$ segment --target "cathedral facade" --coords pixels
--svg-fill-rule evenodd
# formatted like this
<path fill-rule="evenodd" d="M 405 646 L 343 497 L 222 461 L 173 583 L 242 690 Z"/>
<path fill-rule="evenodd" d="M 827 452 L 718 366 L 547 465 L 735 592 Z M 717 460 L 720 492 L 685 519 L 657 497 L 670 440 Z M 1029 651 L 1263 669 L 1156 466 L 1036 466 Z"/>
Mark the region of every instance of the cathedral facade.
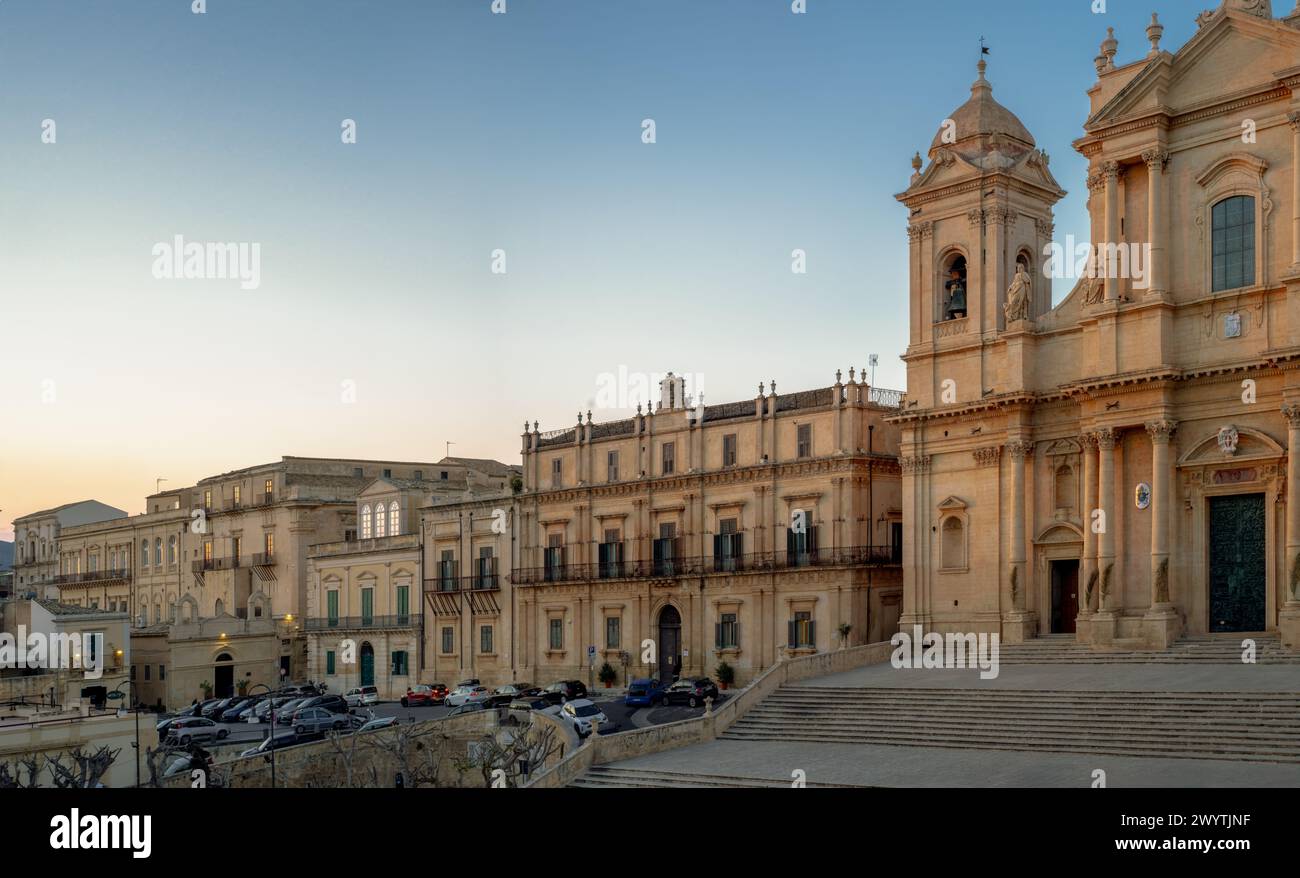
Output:
<path fill-rule="evenodd" d="M 1198 18 L 1198 32 L 1176 53 L 1160 49 L 1162 27 L 1153 15 L 1142 59 L 1120 64 L 1113 32 L 1101 45 L 1084 133 L 1072 146 L 1087 158 L 1092 244 L 1079 249 L 1054 237 L 1053 206 L 1065 193 L 1050 170 L 1050 160 L 1017 117 L 994 99 L 983 60 L 969 100 L 946 119 L 899 201 L 910 210 L 910 298 L 907 395 L 895 422 L 902 428 L 904 631 L 999 632 L 1008 643 L 1051 633 L 1071 633 L 1098 648 L 1163 648 L 1184 635 L 1274 632 L 1292 649 L 1300 646 L 1300 176 L 1300 6 L 1278 18 L 1268 0 L 1229 0 Z M 1078 276 L 1072 292 L 1053 308 L 1052 279 Z"/>

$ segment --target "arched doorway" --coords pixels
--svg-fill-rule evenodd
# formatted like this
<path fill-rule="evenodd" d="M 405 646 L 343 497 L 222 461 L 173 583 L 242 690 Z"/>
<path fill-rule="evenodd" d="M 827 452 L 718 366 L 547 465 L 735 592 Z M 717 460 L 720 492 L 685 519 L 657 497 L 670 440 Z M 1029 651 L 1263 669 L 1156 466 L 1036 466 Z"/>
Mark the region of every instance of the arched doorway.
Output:
<path fill-rule="evenodd" d="M 374 652 L 372 645 L 368 641 L 361 644 L 360 661 L 360 685 L 365 686 L 375 685 Z"/>
<path fill-rule="evenodd" d="M 680 648 L 681 644 L 681 618 L 677 609 L 670 604 L 661 609 L 658 621 L 658 641 L 659 679 L 665 683 L 675 680 L 681 670 Z"/>
<path fill-rule="evenodd" d="M 219 698 L 227 698 L 234 695 L 234 666 L 232 657 L 227 653 L 222 653 L 217 656 L 213 683 L 214 695 Z"/>

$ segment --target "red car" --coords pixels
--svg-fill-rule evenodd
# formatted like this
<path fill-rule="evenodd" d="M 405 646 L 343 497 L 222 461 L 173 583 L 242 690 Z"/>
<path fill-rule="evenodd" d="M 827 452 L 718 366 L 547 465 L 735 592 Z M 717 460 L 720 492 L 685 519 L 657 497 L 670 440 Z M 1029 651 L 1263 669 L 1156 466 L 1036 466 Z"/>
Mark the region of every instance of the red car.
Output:
<path fill-rule="evenodd" d="M 431 686 L 421 684 L 407 690 L 406 694 L 400 699 L 401 706 L 406 707 L 421 705 L 433 705 L 445 702 L 448 691 L 446 686 L 441 684 L 435 684 Z"/>

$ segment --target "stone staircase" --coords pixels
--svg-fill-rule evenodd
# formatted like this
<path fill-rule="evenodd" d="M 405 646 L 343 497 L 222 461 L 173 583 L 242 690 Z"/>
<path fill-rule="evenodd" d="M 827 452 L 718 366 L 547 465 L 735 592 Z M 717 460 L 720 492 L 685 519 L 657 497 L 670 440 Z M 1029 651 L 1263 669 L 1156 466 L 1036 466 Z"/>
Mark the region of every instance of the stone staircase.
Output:
<path fill-rule="evenodd" d="M 999 644 L 999 662 L 1008 665 L 1061 664 L 1182 664 L 1190 663 L 1242 664 L 1242 641 L 1248 638 L 1254 640 L 1256 647 L 1256 665 L 1300 665 L 1300 653 L 1284 650 L 1276 634 L 1193 636 L 1182 639 L 1167 650 L 1148 650 L 1140 648 L 1126 648 L 1122 641 L 1115 650 L 1099 651 L 1086 644 L 1077 643 L 1072 634 L 1043 636 L 1020 644 Z"/>
<path fill-rule="evenodd" d="M 787 685 L 756 706 L 722 735 L 722 740 L 912 746 L 1079 754 L 1085 753 L 1144 758 L 1178 758 L 1300 764 L 1300 693 L 1130 692 L 979 689 L 839 688 Z"/>
<path fill-rule="evenodd" d="M 584 788 L 695 788 L 734 789 L 789 788 L 794 781 L 723 775 L 713 775 L 657 770 L 635 769 L 610 765 L 599 765 L 591 768 L 582 776 L 573 781 L 571 787 Z M 806 788 L 840 788 L 853 786 L 807 782 Z"/>

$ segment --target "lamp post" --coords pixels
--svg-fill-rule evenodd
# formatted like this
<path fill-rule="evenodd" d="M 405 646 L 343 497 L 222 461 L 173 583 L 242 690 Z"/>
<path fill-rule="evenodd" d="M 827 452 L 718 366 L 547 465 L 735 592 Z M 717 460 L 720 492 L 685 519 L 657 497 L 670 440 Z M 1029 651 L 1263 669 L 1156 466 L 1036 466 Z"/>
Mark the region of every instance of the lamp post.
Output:
<path fill-rule="evenodd" d="M 276 730 L 275 707 L 274 701 L 275 697 L 274 691 L 266 684 L 259 683 L 252 686 L 246 691 L 251 692 L 259 687 L 266 689 L 270 706 L 269 711 L 270 728 L 268 733 L 271 767 L 271 789 L 275 788 L 275 754 L 276 746 L 273 741 Z"/>
<path fill-rule="evenodd" d="M 139 724 L 139 712 L 138 707 L 133 707 L 135 714 L 135 742 L 134 746 L 135 754 L 136 780 L 136 787 L 139 788 L 141 783 L 140 770 L 140 747 Z M 134 702 L 134 682 L 128 679 L 121 681 L 113 691 L 118 693 L 123 685 L 131 685 L 131 698 Z"/>

